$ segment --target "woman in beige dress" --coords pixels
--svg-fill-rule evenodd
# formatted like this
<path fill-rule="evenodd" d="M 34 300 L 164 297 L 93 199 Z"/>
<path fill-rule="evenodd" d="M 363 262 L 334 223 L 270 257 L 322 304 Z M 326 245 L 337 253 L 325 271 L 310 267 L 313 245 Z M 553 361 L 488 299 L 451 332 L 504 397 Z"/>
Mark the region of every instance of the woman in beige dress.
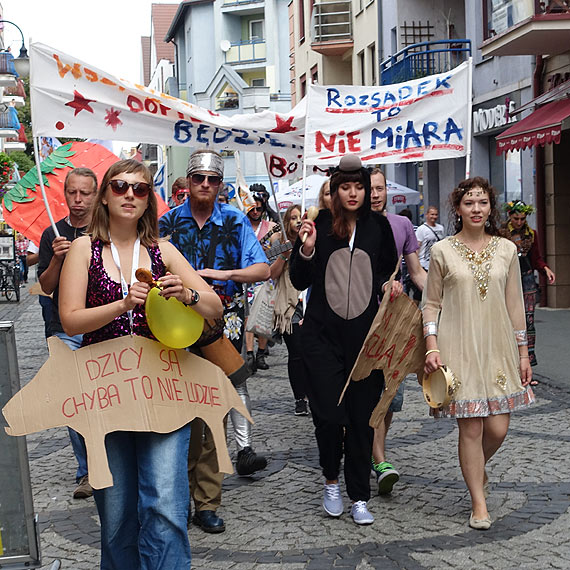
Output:
<path fill-rule="evenodd" d="M 425 371 L 428 375 L 445 363 L 456 376 L 459 386 L 448 406 L 434 410 L 435 417 L 453 417 L 457 419 L 459 430 L 459 460 L 464 479 L 471 495 L 472 509 L 469 524 L 473 529 L 489 529 L 491 522 L 486 503 L 488 485 L 485 465 L 500 447 L 507 433 L 511 412 L 529 406 L 535 399 L 529 385 L 532 375 L 528 357 L 525 315 L 516 245 L 498 234 L 499 217 L 494 190 L 484 178 L 476 177 L 461 182 L 450 196 L 450 203 L 456 215 L 455 234 L 435 244 L 432 249 L 430 266 L 422 304 L 426 350 Z"/>

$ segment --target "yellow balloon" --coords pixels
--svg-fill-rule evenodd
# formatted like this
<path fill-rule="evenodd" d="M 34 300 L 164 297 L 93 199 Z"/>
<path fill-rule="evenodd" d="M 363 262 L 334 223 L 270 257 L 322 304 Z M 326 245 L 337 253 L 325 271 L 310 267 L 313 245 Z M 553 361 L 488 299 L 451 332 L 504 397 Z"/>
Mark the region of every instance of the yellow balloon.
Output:
<path fill-rule="evenodd" d="M 159 290 L 154 286 L 148 294 L 145 305 L 146 317 L 149 328 L 158 341 L 169 347 L 177 349 L 184 348 L 193 344 L 201 336 L 204 325 L 204 318 L 193 309 L 174 298 L 166 299 L 159 295 Z"/>

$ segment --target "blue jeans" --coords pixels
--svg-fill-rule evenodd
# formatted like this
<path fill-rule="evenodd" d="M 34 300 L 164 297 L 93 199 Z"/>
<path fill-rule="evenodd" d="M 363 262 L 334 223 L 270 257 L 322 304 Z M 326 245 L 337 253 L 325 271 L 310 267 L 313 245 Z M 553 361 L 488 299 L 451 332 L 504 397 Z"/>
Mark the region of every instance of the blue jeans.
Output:
<path fill-rule="evenodd" d="M 76 481 L 79 482 L 81 478 L 88 474 L 87 455 L 86 447 L 84 439 L 81 435 L 71 428 L 68 428 L 69 435 L 71 440 L 72 448 L 78 464 L 78 468 L 76 474 Z M 69 336 L 63 332 L 55 331 L 54 335 L 61 339 L 71 350 L 78 350 L 81 346 L 83 336 L 81 335 Z"/>
<path fill-rule="evenodd" d="M 114 432 L 107 435 L 105 443 L 109 465 L 113 476 L 114 486 L 93 491 L 101 522 L 101 570 L 190 570 L 191 557 L 187 529 L 189 494 L 187 469 L 190 428 L 189 424 L 174 432 L 166 434 L 147 432 Z"/>

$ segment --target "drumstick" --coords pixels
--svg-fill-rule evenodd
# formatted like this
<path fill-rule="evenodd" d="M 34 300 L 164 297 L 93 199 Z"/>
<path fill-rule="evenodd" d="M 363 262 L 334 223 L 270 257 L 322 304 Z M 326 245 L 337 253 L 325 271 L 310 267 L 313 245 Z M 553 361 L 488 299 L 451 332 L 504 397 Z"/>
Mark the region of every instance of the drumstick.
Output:
<path fill-rule="evenodd" d="M 307 210 L 306 214 L 306 218 L 309 220 L 314 221 L 317 217 L 319 213 L 319 209 L 318 208 L 314 206 L 310 206 Z M 310 233 L 304 233 L 302 237 L 301 238 L 302 243 L 305 243 L 306 239 L 309 234 Z"/>
<path fill-rule="evenodd" d="M 138 268 L 135 273 L 135 276 L 138 281 L 149 284 L 152 287 L 156 287 L 160 289 L 159 284 L 155 281 L 153 279 L 151 271 L 145 268 Z"/>

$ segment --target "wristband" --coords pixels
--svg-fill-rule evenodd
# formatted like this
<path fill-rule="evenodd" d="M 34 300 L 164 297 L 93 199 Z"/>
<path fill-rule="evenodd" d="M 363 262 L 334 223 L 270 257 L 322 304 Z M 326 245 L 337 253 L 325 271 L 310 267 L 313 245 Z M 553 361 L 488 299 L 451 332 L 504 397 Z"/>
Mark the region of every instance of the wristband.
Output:
<path fill-rule="evenodd" d="M 424 338 L 427 338 L 429 336 L 437 336 L 438 332 L 438 330 L 437 323 L 434 321 L 430 321 L 432 322 L 428 322 L 424 323 L 423 330 Z"/>
<path fill-rule="evenodd" d="M 440 350 L 436 349 L 432 349 L 427 351 L 426 350 L 425 356 L 427 357 L 429 354 L 434 353 L 440 353 Z"/>
<path fill-rule="evenodd" d="M 306 261 L 308 261 L 312 260 L 315 254 L 315 252 L 316 248 L 315 247 L 310 255 L 308 255 L 304 254 L 303 250 L 303 246 L 302 245 L 299 249 L 299 254 L 302 259 Z"/>
<path fill-rule="evenodd" d="M 288 258 L 282 254 L 280 254 L 279 257 L 281 259 L 285 262 L 287 262 Z"/>
<path fill-rule="evenodd" d="M 514 330 L 514 332 L 518 347 L 519 346 L 528 346 L 528 340 L 526 328 L 521 330 Z"/>

